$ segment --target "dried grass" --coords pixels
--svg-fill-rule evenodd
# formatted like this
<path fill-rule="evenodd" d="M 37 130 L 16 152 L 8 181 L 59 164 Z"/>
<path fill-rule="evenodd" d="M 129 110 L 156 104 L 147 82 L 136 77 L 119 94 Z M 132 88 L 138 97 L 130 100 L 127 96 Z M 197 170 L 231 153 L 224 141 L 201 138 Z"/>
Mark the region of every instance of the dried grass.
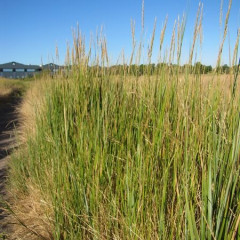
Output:
<path fill-rule="evenodd" d="M 27 186 L 29 190 L 29 194 L 23 193 L 18 191 L 14 191 L 10 192 L 10 204 L 11 202 L 10 211 L 12 212 L 11 217 L 9 220 L 12 226 L 11 228 L 12 232 L 10 239 L 21 239 L 30 240 L 49 239 L 53 239 L 52 234 L 53 225 L 52 216 L 53 215 L 52 208 L 46 200 L 42 196 L 41 192 L 32 184 L 28 182 Z"/>

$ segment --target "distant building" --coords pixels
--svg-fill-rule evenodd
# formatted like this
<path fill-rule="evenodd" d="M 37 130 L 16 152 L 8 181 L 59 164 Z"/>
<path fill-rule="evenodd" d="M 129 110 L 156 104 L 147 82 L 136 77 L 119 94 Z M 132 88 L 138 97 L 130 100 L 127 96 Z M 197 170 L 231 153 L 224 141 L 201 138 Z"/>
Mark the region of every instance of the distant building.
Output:
<path fill-rule="evenodd" d="M 20 78 L 31 77 L 35 74 L 39 73 L 43 70 L 48 70 L 53 74 L 57 72 L 60 68 L 60 66 L 52 63 L 47 64 L 42 66 L 36 65 L 25 65 L 20 63 L 14 62 L 8 62 L 10 63 L 0 64 L 0 77 L 11 78 Z"/>
<path fill-rule="evenodd" d="M 60 66 L 53 63 L 49 63 L 49 64 L 42 65 L 42 70 L 48 70 L 54 73 L 55 72 L 59 71 L 60 67 Z"/>

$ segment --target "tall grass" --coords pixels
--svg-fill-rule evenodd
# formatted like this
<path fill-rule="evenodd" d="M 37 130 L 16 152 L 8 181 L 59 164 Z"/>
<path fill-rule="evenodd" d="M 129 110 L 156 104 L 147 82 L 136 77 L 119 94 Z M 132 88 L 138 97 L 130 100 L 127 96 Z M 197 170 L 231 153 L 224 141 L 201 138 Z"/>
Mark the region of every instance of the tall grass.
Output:
<path fill-rule="evenodd" d="M 35 128 L 28 131 L 24 145 L 13 157 L 11 172 L 11 187 L 20 193 L 26 205 L 34 189 L 39 192 L 32 207 L 44 206 L 45 211 L 36 217 L 44 219 L 45 232 L 34 227 L 35 234 L 43 238 L 64 239 L 239 239 L 240 203 L 239 193 L 240 111 L 240 96 L 237 90 L 233 98 L 233 77 L 219 80 L 220 76 L 212 76 L 208 81 L 199 74 L 191 75 L 187 69 L 185 74 L 181 74 L 169 65 L 163 67 L 151 76 L 147 67 L 145 76 L 132 77 L 124 64 L 122 74 L 115 74 L 109 71 L 108 64 L 107 45 L 104 37 L 99 37 L 96 44 L 100 50 L 94 61 L 97 65 L 93 68 L 88 68 L 92 50 L 85 48 L 84 37 L 77 31 L 74 35 L 74 50 L 68 49 L 67 57 L 69 66 L 68 79 L 65 73 L 46 85 L 41 92 L 42 97 L 32 98 Z M 176 60 L 180 64 L 181 50 L 185 27 L 185 16 L 182 21 L 175 24 L 168 58 L 170 63 Z M 189 62 L 192 62 L 196 40 L 201 31 L 202 6 L 199 5 L 193 42 Z M 156 21 L 148 50 L 148 62 L 151 63 L 156 25 Z M 132 23 L 133 51 L 130 63 L 134 58 L 136 45 L 134 24 Z M 168 19 L 165 20 L 159 45 L 161 51 Z M 136 62 L 140 61 L 143 43 L 139 42 Z M 142 16 L 142 27 L 144 30 L 144 16 Z M 26 213 L 21 220 L 28 217 Z M 175 52 L 176 36 L 177 44 Z"/>

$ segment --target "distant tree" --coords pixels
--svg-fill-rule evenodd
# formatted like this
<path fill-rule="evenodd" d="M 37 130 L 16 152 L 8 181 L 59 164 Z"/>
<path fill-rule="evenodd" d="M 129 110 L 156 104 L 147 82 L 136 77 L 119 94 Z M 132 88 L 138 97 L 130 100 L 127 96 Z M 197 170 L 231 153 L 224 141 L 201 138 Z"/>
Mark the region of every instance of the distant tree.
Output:
<path fill-rule="evenodd" d="M 148 66 L 148 74 L 152 75 L 154 73 L 155 69 L 155 64 L 151 64 L 149 65 Z"/>
<path fill-rule="evenodd" d="M 196 62 L 194 66 L 194 73 L 197 74 L 203 74 L 204 72 L 204 65 L 201 64 L 201 62 Z"/>
<path fill-rule="evenodd" d="M 143 64 L 141 64 L 138 68 L 138 75 L 140 76 L 144 74 L 144 68 L 145 68 Z"/>
<path fill-rule="evenodd" d="M 212 72 L 213 69 L 211 65 L 207 65 L 209 66 L 205 66 L 205 72 L 203 73 L 208 73 Z"/>
<path fill-rule="evenodd" d="M 195 72 L 193 73 L 200 74 L 206 74 L 208 73 L 213 71 L 211 70 L 213 70 L 211 65 L 205 66 L 207 65 L 203 65 L 201 62 L 197 62 L 194 66 L 193 71 Z"/>
<path fill-rule="evenodd" d="M 229 74 L 230 72 L 230 67 L 226 64 L 223 65 L 221 71 L 222 69 L 222 73 Z"/>

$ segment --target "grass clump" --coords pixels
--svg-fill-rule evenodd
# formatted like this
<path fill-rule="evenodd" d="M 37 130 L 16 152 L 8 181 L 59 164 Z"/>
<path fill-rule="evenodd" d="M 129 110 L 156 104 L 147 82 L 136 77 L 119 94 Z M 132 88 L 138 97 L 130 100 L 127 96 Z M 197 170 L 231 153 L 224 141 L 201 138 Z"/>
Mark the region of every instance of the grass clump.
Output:
<path fill-rule="evenodd" d="M 69 67 L 68 79 L 66 73 L 43 88 L 42 96 L 32 103 L 32 110 L 34 114 L 34 129 L 29 130 L 24 146 L 13 156 L 11 180 L 12 187 L 27 198 L 32 195 L 32 189 L 37 189 L 39 194 L 34 205 L 44 205 L 46 210 L 42 217 L 47 225 L 48 238 L 63 239 L 238 239 L 240 215 L 239 195 L 240 109 L 240 98 L 239 91 L 232 93 L 234 78 L 227 79 L 211 75 L 209 81 L 200 74 L 190 74 L 188 68 L 183 75 L 170 64 L 166 64 L 152 74 L 147 65 L 144 76 L 128 76 L 128 65 L 123 65 L 119 74 L 109 71 L 106 43 L 105 39 L 100 40 L 101 51 L 95 60 L 96 67 L 89 67 L 89 57 L 82 37 L 76 33 L 74 40 L 74 49 Z M 183 32 L 172 35 L 171 50 L 167 59 L 180 61 Z M 197 27 L 193 37 L 197 38 L 200 33 L 201 19 L 201 4 L 198 11 Z M 185 29 L 185 20 L 178 24 L 177 29 Z M 148 53 L 150 65 L 153 47 L 149 46 Z M 178 47 L 175 53 L 175 36 L 178 36 Z M 191 62 L 196 42 L 195 39 L 190 56 Z M 154 44 L 155 27 L 150 44 Z M 133 46 L 135 50 L 136 43 L 133 36 Z M 140 41 L 139 48 L 143 45 Z M 163 31 L 165 32 L 166 22 Z"/>

